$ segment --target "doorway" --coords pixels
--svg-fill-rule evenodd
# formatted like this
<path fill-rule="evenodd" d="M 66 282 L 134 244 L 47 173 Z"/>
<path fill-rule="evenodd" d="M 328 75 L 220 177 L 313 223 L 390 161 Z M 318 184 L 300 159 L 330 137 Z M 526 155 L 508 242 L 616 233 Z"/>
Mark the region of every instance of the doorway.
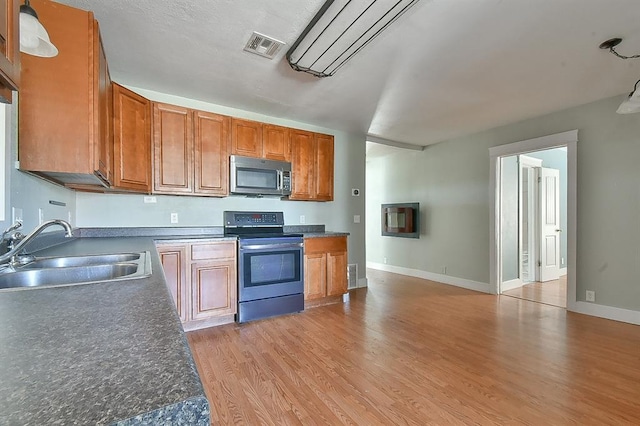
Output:
<path fill-rule="evenodd" d="M 575 261 L 576 201 L 577 175 L 576 170 L 577 130 L 490 148 L 491 170 L 491 182 L 494 212 L 491 216 L 491 258 L 490 279 L 496 295 L 514 291 L 520 297 L 556 305 L 561 304 L 574 311 L 576 301 L 575 284 Z M 536 197 L 534 189 L 539 177 L 541 181 L 538 187 L 544 186 L 555 197 L 553 184 L 557 183 L 557 175 L 546 175 L 542 166 L 536 175 L 537 164 L 530 164 L 526 160 L 518 162 L 518 157 L 540 157 L 536 152 L 554 149 L 565 146 L 566 157 L 565 168 L 566 172 L 565 225 L 531 217 L 531 212 L 545 210 L 551 220 L 562 216 L 555 212 L 558 203 L 548 203 L 549 196 L 539 193 Z M 545 261 L 547 267 L 561 271 L 557 280 L 541 271 Z M 504 180 L 502 175 L 509 172 L 509 166 L 516 179 Z M 510 215 L 505 213 L 510 205 L 512 209 Z M 537 222 L 537 230 L 532 230 L 532 224 Z M 559 253 L 559 262 L 552 261 Z M 509 157 L 515 158 L 510 164 Z"/>
<path fill-rule="evenodd" d="M 566 265 L 567 251 L 566 242 L 563 238 L 563 232 L 566 228 L 567 187 L 566 183 L 567 167 L 567 150 L 563 147 L 515 155 L 502 158 L 501 177 L 502 197 L 501 202 L 503 267 L 503 281 L 501 287 L 501 294 L 566 308 Z"/>

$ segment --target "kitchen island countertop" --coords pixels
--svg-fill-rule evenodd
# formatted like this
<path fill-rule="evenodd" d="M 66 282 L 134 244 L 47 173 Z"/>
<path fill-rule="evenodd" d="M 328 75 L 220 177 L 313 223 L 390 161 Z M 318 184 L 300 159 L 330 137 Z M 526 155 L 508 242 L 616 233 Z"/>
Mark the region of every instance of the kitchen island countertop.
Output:
<path fill-rule="evenodd" d="M 152 261 L 152 275 L 145 278 L 50 288 L 4 290 L 0 292 L 0 425 L 83 424 L 140 424 L 209 425 L 209 406 L 181 325 L 165 283 L 160 263 L 151 237 L 133 238 L 82 238 L 38 252 L 40 256 L 64 256 L 149 251 Z"/>

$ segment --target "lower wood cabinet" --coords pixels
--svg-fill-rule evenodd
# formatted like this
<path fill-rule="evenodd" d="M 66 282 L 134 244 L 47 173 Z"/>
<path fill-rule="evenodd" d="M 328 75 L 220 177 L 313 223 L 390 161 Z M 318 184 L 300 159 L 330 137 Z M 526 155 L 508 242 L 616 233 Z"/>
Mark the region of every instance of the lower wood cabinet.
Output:
<path fill-rule="evenodd" d="M 320 237 L 316 238 L 305 238 L 304 243 L 304 248 L 305 252 L 304 259 L 304 290 L 305 300 L 312 300 L 332 296 L 339 296 L 347 292 L 347 241 L 346 237 Z"/>
<path fill-rule="evenodd" d="M 158 242 L 156 246 L 162 263 L 167 285 L 176 305 L 177 311 L 186 331 L 232 322 L 237 308 L 236 241 L 200 240 L 175 240 Z"/>

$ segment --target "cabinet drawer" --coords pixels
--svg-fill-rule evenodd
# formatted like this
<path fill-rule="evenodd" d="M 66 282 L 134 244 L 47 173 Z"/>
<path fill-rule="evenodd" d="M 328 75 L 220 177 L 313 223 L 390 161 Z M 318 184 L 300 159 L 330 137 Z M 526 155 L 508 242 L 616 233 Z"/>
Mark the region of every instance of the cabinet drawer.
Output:
<path fill-rule="evenodd" d="M 339 252 L 347 251 L 347 241 L 346 237 L 319 237 L 315 238 L 304 238 L 304 247 L 305 253 L 316 253 Z"/>
<path fill-rule="evenodd" d="M 235 258 L 236 252 L 236 245 L 235 241 L 228 241 L 226 242 L 217 242 L 197 243 L 191 244 L 191 260 L 195 261 L 200 260 L 207 260 L 224 259 Z"/>

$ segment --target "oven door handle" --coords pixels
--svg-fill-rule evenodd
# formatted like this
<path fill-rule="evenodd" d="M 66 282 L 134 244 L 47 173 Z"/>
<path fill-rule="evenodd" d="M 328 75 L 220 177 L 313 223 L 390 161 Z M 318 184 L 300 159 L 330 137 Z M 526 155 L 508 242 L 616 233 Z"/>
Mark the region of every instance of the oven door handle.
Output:
<path fill-rule="evenodd" d="M 283 244 L 266 244 L 244 245 L 240 245 L 240 250 L 253 250 L 276 249 L 303 248 L 303 243 L 287 243 Z"/>

